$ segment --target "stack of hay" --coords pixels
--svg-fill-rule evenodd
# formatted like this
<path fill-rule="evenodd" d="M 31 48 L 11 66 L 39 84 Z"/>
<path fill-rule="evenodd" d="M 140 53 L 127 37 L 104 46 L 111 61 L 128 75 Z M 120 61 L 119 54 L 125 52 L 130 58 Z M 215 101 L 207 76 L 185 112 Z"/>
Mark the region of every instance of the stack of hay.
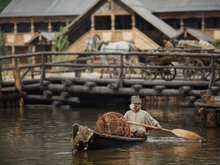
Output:
<path fill-rule="evenodd" d="M 129 137 L 130 135 L 130 127 L 123 115 L 119 113 L 115 112 L 109 112 L 104 114 L 99 117 L 97 122 L 96 123 L 95 131 L 98 132 L 107 134 L 112 135 L 122 136 Z"/>

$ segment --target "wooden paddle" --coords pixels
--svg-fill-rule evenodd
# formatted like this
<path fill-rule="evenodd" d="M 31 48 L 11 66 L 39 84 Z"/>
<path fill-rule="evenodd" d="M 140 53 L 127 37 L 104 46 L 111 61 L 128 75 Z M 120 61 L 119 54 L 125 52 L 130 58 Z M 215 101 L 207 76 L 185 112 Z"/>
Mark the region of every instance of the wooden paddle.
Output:
<path fill-rule="evenodd" d="M 193 132 L 181 129 L 173 129 L 173 130 L 162 128 L 161 129 L 155 126 L 145 125 L 147 124 L 142 124 L 130 121 L 127 122 L 130 124 L 132 124 L 141 126 L 153 129 L 164 131 L 172 133 L 178 137 L 185 138 L 183 139 L 195 140 L 199 140 L 203 138 L 199 135 Z"/>

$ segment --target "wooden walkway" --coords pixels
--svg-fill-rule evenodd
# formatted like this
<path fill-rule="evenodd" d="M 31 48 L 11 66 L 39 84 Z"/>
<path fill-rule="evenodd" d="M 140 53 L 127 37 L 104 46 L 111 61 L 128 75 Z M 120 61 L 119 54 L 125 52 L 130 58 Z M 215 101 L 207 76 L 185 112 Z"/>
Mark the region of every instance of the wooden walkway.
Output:
<path fill-rule="evenodd" d="M 173 96 L 189 98 L 194 101 L 200 96 L 200 92 L 204 90 L 210 89 L 214 94 L 219 95 L 220 89 L 220 69 L 219 65 L 220 61 L 220 53 L 215 52 L 211 53 L 203 52 L 205 53 L 169 52 L 161 52 L 154 51 L 150 52 L 108 53 L 104 55 L 109 59 L 108 64 L 102 64 L 101 59 L 104 53 L 81 53 L 77 52 L 73 53 L 61 52 L 63 53 L 42 52 L 30 54 L 25 54 L 10 56 L 5 56 L 1 57 L 2 62 L 11 60 L 12 62 L 2 66 L 1 71 L 3 78 L 1 91 L 9 91 L 16 88 L 12 72 L 14 68 L 18 70 L 22 85 L 21 91 L 27 94 L 24 96 L 25 104 L 30 104 L 65 105 L 74 105 L 79 103 L 94 102 L 95 99 L 108 97 L 111 98 L 124 98 L 128 99 L 131 95 L 152 96 Z M 135 63 L 126 60 L 126 57 L 132 57 L 140 60 Z M 21 62 L 27 60 L 26 64 Z M 102 70 L 105 73 L 101 76 Z"/>

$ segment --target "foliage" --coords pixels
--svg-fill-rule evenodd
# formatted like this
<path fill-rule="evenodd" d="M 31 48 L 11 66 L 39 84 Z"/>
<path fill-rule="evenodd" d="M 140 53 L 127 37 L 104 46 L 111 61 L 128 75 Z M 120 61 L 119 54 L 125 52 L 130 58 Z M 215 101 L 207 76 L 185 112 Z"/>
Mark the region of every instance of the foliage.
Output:
<path fill-rule="evenodd" d="M 65 50 L 69 47 L 70 43 L 68 39 L 68 36 L 66 35 L 67 31 L 67 29 L 63 27 L 62 28 L 61 26 L 60 31 L 56 36 L 54 41 L 53 39 L 52 46 L 52 51 L 56 52 L 60 52 Z"/>
<path fill-rule="evenodd" d="M 0 30 L 0 56 L 2 56 L 4 49 L 4 40 L 2 32 Z"/>
<path fill-rule="evenodd" d="M 0 57 L 4 55 L 5 53 L 5 55 L 9 55 L 11 53 L 9 49 L 5 46 L 5 41 L 3 35 L 3 34 L 0 30 Z M 5 60 L 0 60 L 0 70 L 4 64 L 5 65 L 6 65 L 12 62 L 11 61 L 10 59 L 3 59 Z M 4 73 L 0 72 L 0 83 L 2 80 L 2 74 Z"/>
<path fill-rule="evenodd" d="M 27 57 L 27 61 L 30 65 L 31 64 L 34 57 L 30 56 L 32 57 Z M 27 51 L 28 55 L 30 53 L 32 53 L 32 46 L 29 45 Z"/>
<path fill-rule="evenodd" d="M 4 55 L 2 54 L 9 55 L 11 53 L 7 47 L 5 45 L 5 41 L 3 35 L 3 34 L 0 30 L 0 56 Z M 4 59 L 4 64 L 6 64 L 10 63 L 10 59 Z M 1 61 L 0 60 L 0 65 L 2 65 Z"/>
<path fill-rule="evenodd" d="M 5 48 L 4 44 L 4 40 L 2 32 L 0 30 L 0 58 L 3 54 L 4 48 Z M 0 84 L 2 81 L 2 71 L 0 74 Z M 0 60 L 0 70 L 2 66 L 2 60 Z"/>
<path fill-rule="evenodd" d="M 220 42 L 216 41 L 214 42 L 212 42 L 212 44 L 216 49 L 220 49 Z"/>
<path fill-rule="evenodd" d="M 0 5 L 0 12 L 2 12 L 7 5 L 12 1 L 10 0 L 1 0 Z"/>
<path fill-rule="evenodd" d="M 60 52 L 64 51 L 69 47 L 70 43 L 68 39 L 67 30 L 65 27 L 61 27 L 60 30 L 60 32 L 55 36 L 55 40 L 53 40 L 52 45 L 52 51 L 55 52 Z M 69 56 L 63 56 L 56 55 L 52 56 L 52 61 L 61 61 L 63 59 L 68 59 Z M 59 70 L 63 70 L 65 68 L 59 67 L 58 71 Z"/>

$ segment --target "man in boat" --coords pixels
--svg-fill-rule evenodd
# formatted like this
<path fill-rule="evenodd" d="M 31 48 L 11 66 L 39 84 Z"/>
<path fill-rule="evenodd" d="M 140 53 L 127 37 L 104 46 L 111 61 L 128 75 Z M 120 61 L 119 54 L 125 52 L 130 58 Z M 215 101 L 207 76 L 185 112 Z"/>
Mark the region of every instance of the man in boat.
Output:
<path fill-rule="evenodd" d="M 131 99 L 130 110 L 127 111 L 124 116 L 127 120 L 128 121 L 135 122 L 137 123 L 149 125 L 158 127 L 158 129 L 160 129 L 162 128 L 158 121 L 153 118 L 149 113 L 143 110 L 141 110 L 141 98 L 140 100 L 139 96 L 132 96 Z M 132 137 L 147 137 L 148 133 L 148 131 L 145 127 L 131 124 L 130 126 L 131 134 Z"/>

